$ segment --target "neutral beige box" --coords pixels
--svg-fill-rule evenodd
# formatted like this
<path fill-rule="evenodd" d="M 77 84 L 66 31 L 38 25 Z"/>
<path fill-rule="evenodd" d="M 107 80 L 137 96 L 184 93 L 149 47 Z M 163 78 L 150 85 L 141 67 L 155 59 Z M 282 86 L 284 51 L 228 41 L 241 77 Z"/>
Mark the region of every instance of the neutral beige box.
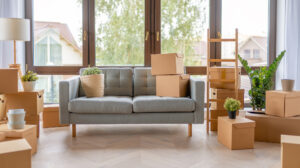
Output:
<path fill-rule="evenodd" d="M 170 53 L 166 54 L 152 54 L 151 57 L 151 67 L 152 65 L 151 74 L 154 75 L 165 75 L 180 74 L 184 74 L 184 67 L 183 56 L 179 54 L 173 53 Z"/>
<path fill-rule="evenodd" d="M 218 120 L 218 141 L 230 149 L 234 150 L 245 149 L 250 149 L 254 148 L 254 137 L 255 121 L 250 120 L 245 118 L 239 117 L 235 119 L 230 119 L 227 117 L 219 117 Z"/>
<path fill-rule="evenodd" d="M 44 105 L 43 116 L 43 128 L 59 127 L 68 126 L 70 125 L 64 124 L 60 124 L 59 119 L 59 105 L 46 105 L 45 107 Z"/>
<path fill-rule="evenodd" d="M 4 121 L 6 118 L 6 114 L 5 110 L 6 104 L 6 99 L 4 94 L 0 94 L 0 121 Z"/>
<path fill-rule="evenodd" d="M 32 149 L 31 151 L 32 153 L 33 154 L 37 152 L 37 140 L 36 129 L 37 129 L 35 125 L 25 125 L 24 129 L 20 129 L 12 130 L 8 129 L 7 125 L 5 124 L 1 125 L 0 126 L 0 132 L 5 133 L 5 141 L 13 140 L 18 139 L 23 139 L 23 138 L 27 140 L 27 141 L 30 145 Z"/>
<path fill-rule="evenodd" d="M 280 117 L 261 114 L 258 114 L 246 113 L 246 118 L 253 120 L 256 122 L 255 133 L 255 140 L 258 141 L 267 142 L 280 143 L 280 137 L 282 134 L 291 135 L 296 135 L 300 136 L 300 117 L 288 117 L 284 118 Z"/>
<path fill-rule="evenodd" d="M 4 79 L 0 81 L 0 94 L 13 93 L 17 93 L 18 91 L 18 70 L 16 69 L 0 69 L 0 79 Z"/>
<path fill-rule="evenodd" d="M 31 168 L 31 148 L 27 141 L 23 139 L 19 139 L 21 140 L 17 140 L 2 142 L 0 142 L 0 167 L 3 168 Z"/>
<path fill-rule="evenodd" d="M 300 161 L 299 157 L 300 155 L 300 136 L 281 135 L 281 160 L 282 168 L 300 168 Z"/>
<path fill-rule="evenodd" d="M 211 67 L 209 72 L 210 74 L 210 79 L 214 79 L 231 80 L 235 80 L 235 68 L 223 67 Z M 211 82 L 210 85 L 211 88 L 226 89 L 235 89 L 235 82 L 227 83 L 229 82 Z M 241 78 L 240 80 L 241 72 L 241 68 L 239 68 L 238 71 L 238 88 L 240 88 L 240 84 Z"/>
<path fill-rule="evenodd" d="M 211 109 L 214 110 L 225 110 L 224 105 L 226 98 L 236 98 L 235 95 L 235 90 L 227 89 L 216 89 L 212 88 L 210 94 L 212 99 L 216 99 L 219 101 L 215 102 L 211 102 Z M 244 107 L 244 89 L 239 89 L 238 92 L 238 99 L 241 103 L 241 109 L 245 108 Z"/>
<path fill-rule="evenodd" d="M 189 83 L 190 75 L 186 74 L 181 74 L 183 75 L 170 75 L 156 76 L 156 94 L 157 96 L 174 97 L 185 97 L 187 94 L 187 88 Z"/>
<path fill-rule="evenodd" d="M 300 91 L 294 91 L 290 92 L 282 91 L 267 91 L 266 94 L 266 114 L 283 117 L 291 117 L 300 115 Z"/>

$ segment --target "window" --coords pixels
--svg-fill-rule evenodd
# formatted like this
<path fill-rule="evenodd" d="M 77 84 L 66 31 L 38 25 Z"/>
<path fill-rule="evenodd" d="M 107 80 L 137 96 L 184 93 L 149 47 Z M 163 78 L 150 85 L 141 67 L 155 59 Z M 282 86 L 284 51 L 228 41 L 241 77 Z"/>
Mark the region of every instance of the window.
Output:
<path fill-rule="evenodd" d="M 145 22 L 145 0 L 129 0 L 115 1 L 95 0 L 95 32 L 96 40 L 95 38 L 96 52 L 96 66 L 106 66 L 110 65 L 119 66 L 127 65 L 132 66 L 144 66 L 144 44 Z"/>
<path fill-rule="evenodd" d="M 254 49 L 253 52 L 253 58 L 256 59 L 261 59 L 260 52 L 260 50 L 258 49 Z"/>
<path fill-rule="evenodd" d="M 184 54 L 184 61 L 186 66 L 202 66 L 206 65 L 207 47 L 207 30 L 209 26 L 209 0 L 192 0 L 188 1 L 184 0 L 161 0 L 161 53 L 175 53 L 173 52 Z"/>
<path fill-rule="evenodd" d="M 239 50 L 240 54 L 244 56 L 245 59 L 248 59 L 249 65 L 254 66 L 266 66 L 268 58 L 268 42 L 269 4 L 269 0 L 227 0 L 222 2 L 222 37 L 234 37 L 235 28 L 238 28 L 239 32 Z M 232 57 L 234 53 L 234 46 L 222 45 L 222 56 L 228 57 Z M 251 54 L 247 54 L 254 49 L 259 49 L 265 51 L 259 55 L 261 59 L 251 59 Z"/>
<path fill-rule="evenodd" d="M 81 36 L 82 34 L 82 4 L 80 0 L 34 0 L 33 14 L 34 22 L 34 65 L 37 66 L 78 66 L 82 65 L 83 61 L 82 40 Z"/>

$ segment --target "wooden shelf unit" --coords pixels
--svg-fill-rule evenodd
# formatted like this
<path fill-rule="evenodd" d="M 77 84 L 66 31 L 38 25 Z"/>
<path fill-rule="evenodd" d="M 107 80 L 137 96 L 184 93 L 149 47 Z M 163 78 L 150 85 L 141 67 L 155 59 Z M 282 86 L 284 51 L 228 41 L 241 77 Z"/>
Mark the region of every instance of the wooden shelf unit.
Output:
<path fill-rule="evenodd" d="M 210 99 L 210 83 L 217 82 L 231 83 L 235 83 L 235 89 L 234 87 L 235 93 L 235 98 L 238 99 L 238 88 L 239 90 L 238 83 L 239 74 L 238 69 L 238 29 L 235 30 L 235 38 L 231 39 L 214 38 L 210 38 L 210 29 L 208 29 L 207 32 L 207 86 L 206 84 L 207 92 L 207 99 L 206 104 L 207 108 L 206 115 L 207 133 L 209 133 L 210 123 L 212 120 L 210 114 L 210 102 L 212 102 L 221 101 L 217 99 Z M 211 65 L 212 62 L 230 62 L 234 63 L 233 69 L 234 67 L 235 71 L 235 79 L 233 80 L 219 79 L 210 79 L 210 69 L 212 68 Z M 235 58 L 233 59 L 211 59 L 210 56 L 210 43 L 221 43 L 224 42 L 234 42 L 235 44 Z"/>

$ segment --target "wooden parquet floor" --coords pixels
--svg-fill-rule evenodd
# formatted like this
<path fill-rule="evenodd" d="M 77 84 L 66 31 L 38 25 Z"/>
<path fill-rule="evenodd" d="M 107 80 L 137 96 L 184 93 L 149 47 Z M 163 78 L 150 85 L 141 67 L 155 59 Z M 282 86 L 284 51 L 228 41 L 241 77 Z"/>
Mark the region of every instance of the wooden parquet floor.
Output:
<path fill-rule="evenodd" d="M 280 144 L 256 142 L 255 149 L 247 150 L 232 151 L 218 143 L 216 133 L 206 134 L 204 124 L 200 125 L 193 125 L 193 137 L 187 137 L 187 125 L 179 124 L 160 125 L 157 124 L 153 125 L 77 125 L 77 138 L 71 138 L 71 127 L 41 129 L 41 133 L 38 144 L 38 153 L 32 157 L 33 168 L 220 168 L 274 168 L 280 167 Z"/>

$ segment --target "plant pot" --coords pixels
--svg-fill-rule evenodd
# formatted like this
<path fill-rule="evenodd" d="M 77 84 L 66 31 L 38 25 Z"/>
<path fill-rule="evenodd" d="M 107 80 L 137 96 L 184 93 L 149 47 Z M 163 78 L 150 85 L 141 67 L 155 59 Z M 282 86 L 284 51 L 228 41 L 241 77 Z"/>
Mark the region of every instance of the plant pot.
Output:
<path fill-rule="evenodd" d="M 236 111 L 228 111 L 228 117 L 231 119 L 236 119 Z"/>
<path fill-rule="evenodd" d="M 35 90 L 36 81 L 22 81 L 23 88 L 25 92 L 31 92 Z"/>
<path fill-rule="evenodd" d="M 104 74 L 98 74 L 94 75 L 91 75 L 81 76 L 80 79 L 82 87 L 86 95 L 86 97 L 103 97 L 104 95 Z"/>
<path fill-rule="evenodd" d="M 295 81 L 291 79 L 282 79 L 281 82 L 282 86 L 282 90 L 285 91 L 293 91 L 294 85 L 294 83 Z"/>

